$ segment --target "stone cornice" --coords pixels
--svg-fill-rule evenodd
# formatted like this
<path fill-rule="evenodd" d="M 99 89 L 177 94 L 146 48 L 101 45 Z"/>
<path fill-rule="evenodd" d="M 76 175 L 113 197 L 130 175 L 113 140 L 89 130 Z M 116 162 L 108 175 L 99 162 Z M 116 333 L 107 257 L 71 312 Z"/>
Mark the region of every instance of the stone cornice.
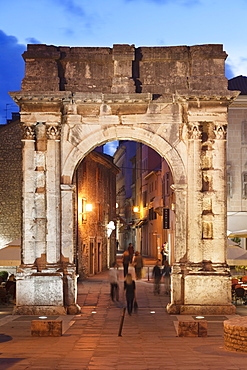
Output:
<path fill-rule="evenodd" d="M 163 94 L 157 95 L 149 93 L 134 93 L 120 94 L 86 93 L 73 93 L 69 91 L 49 92 L 31 92 L 33 91 L 26 92 L 22 91 L 12 92 L 9 93 L 18 106 L 24 103 L 48 103 L 91 104 L 89 103 L 98 104 L 110 104 L 108 103 L 116 104 L 145 103 L 150 102 L 161 103 L 165 101 L 176 102 L 207 102 L 220 101 L 228 102 L 228 104 L 232 104 L 235 99 L 234 107 L 240 104 L 247 104 L 247 98 L 238 97 L 239 93 L 238 91 L 230 91 L 226 90 L 222 91 L 206 91 L 202 93 L 201 91 L 179 91 L 175 94 Z"/>
<path fill-rule="evenodd" d="M 238 96 L 240 92 L 238 91 L 232 91 L 226 90 L 220 91 L 211 91 L 209 90 L 204 92 L 200 91 L 178 91 L 175 96 L 176 96 L 176 100 L 179 102 L 200 102 L 204 101 L 205 102 L 222 101 L 226 102 L 226 101 L 231 104 Z"/>
<path fill-rule="evenodd" d="M 230 109 L 242 108 L 246 108 L 247 106 L 247 95 L 239 95 L 231 105 Z"/>

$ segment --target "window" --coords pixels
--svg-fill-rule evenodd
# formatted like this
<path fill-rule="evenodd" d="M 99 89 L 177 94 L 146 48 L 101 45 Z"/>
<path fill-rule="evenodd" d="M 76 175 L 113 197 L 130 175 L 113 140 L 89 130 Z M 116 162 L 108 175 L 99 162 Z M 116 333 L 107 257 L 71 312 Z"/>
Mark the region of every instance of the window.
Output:
<path fill-rule="evenodd" d="M 227 174 L 227 196 L 228 198 L 232 198 L 232 177 L 228 172 Z"/>
<path fill-rule="evenodd" d="M 154 208 L 150 208 L 149 211 L 149 220 L 152 220 L 157 219 L 157 215 L 155 211 L 154 212 Z"/>
<path fill-rule="evenodd" d="M 166 176 L 165 183 L 166 183 L 165 187 L 166 185 L 166 195 L 170 194 L 169 193 L 170 188 L 169 184 L 170 184 L 169 172 L 167 172 L 165 176 Z"/>
<path fill-rule="evenodd" d="M 143 207 L 147 207 L 147 191 L 144 191 L 143 194 Z"/>
<path fill-rule="evenodd" d="M 242 197 L 246 199 L 247 197 L 247 172 L 243 172 L 245 173 L 242 173 Z"/>
<path fill-rule="evenodd" d="M 242 121 L 242 144 L 247 144 L 247 120 L 243 120 L 245 121 Z"/>

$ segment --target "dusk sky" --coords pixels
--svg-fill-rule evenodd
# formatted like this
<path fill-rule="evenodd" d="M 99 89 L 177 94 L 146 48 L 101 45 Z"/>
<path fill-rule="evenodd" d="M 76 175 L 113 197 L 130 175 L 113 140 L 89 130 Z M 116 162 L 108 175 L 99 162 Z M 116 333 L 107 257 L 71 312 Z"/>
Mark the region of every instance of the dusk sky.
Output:
<path fill-rule="evenodd" d="M 1 4 L 0 21 L 0 43 L 1 47 L 0 60 L 0 124 L 6 123 L 6 118 L 11 118 L 11 112 L 17 112 L 18 108 L 9 96 L 7 91 L 19 91 L 24 73 L 24 63 L 21 55 L 26 49 L 27 43 L 39 43 L 58 46 L 103 46 L 110 47 L 114 44 L 133 44 L 137 47 L 142 46 L 166 46 L 212 44 L 223 44 L 224 49 L 228 55 L 226 69 L 226 77 L 230 78 L 240 75 L 247 76 L 247 47 L 246 34 L 247 0 L 94 0 L 10 0 L 6 1 L 0 0 Z"/>

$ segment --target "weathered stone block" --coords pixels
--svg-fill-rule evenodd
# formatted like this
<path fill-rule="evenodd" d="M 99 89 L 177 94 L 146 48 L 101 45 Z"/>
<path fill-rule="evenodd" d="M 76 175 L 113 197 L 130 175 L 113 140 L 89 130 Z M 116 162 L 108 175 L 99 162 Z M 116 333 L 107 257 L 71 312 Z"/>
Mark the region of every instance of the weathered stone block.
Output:
<path fill-rule="evenodd" d="M 179 321 L 178 326 L 178 336 L 181 337 L 197 337 L 198 335 L 198 322 L 194 321 Z"/>
<path fill-rule="evenodd" d="M 41 337 L 46 336 L 52 336 L 56 337 L 58 336 L 62 336 L 62 320 L 32 320 L 31 323 L 31 336 Z"/>
<path fill-rule="evenodd" d="M 207 321 L 179 321 L 178 324 L 178 336 L 181 337 L 206 337 L 207 335 Z"/>
<path fill-rule="evenodd" d="M 207 321 L 198 321 L 198 336 L 201 337 L 207 337 Z"/>

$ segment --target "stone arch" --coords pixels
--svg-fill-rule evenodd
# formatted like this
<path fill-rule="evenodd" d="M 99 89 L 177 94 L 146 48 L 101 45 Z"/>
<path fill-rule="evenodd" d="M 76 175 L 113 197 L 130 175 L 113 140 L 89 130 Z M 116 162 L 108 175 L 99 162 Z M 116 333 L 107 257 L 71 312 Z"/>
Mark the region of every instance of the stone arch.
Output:
<path fill-rule="evenodd" d="M 73 147 L 66 159 L 63 167 L 61 176 L 71 180 L 77 163 L 81 160 L 92 150 L 96 147 L 110 141 L 119 140 L 131 140 L 141 142 L 149 146 L 158 152 L 161 156 L 165 158 L 171 169 L 175 184 L 186 184 L 186 175 L 184 162 L 176 148 L 169 143 L 166 139 L 155 133 L 148 131 L 144 128 L 134 128 L 127 133 L 125 128 L 119 126 L 104 130 L 100 130 L 91 134 L 85 138 L 77 138 L 79 142 L 78 146 Z M 93 147 L 91 143 L 96 143 Z"/>
<path fill-rule="evenodd" d="M 176 262 L 173 267 L 173 286 L 169 311 L 174 313 L 201 314 L 232 313 L 230 275 L 226 260 L 226 187 L 225 183 L 227 108 L 239 93 L 228 91 L 224 70 L 226 55 L 221 45 L 204 45 L 169 47 L 136 47 L 132 45 L 115 45 L 111 48 L 75 48 L 40 45 L 29 45 L 24 55 L 26 66 L 21 92 L 12 92 L 11 96 L 20 107 L 21 120 L 23 128 L 23 207 L 22 264 L 17 275 L 17 294 L 16 313 L 26 314 L 75 312 L 76 308 L 76 275 L 73 260 L 72 227 L 72 204 L 73 192 L 72 177 L 76 164 L 95 147 L 112 139 L 131 139 L 142 142 L 150 146 L 166 159 L 173 173 L 175 184 L 176 202 L 179 206 L 176 217 Z M 40 122 L 44 131 L 36 130 Z"/>

